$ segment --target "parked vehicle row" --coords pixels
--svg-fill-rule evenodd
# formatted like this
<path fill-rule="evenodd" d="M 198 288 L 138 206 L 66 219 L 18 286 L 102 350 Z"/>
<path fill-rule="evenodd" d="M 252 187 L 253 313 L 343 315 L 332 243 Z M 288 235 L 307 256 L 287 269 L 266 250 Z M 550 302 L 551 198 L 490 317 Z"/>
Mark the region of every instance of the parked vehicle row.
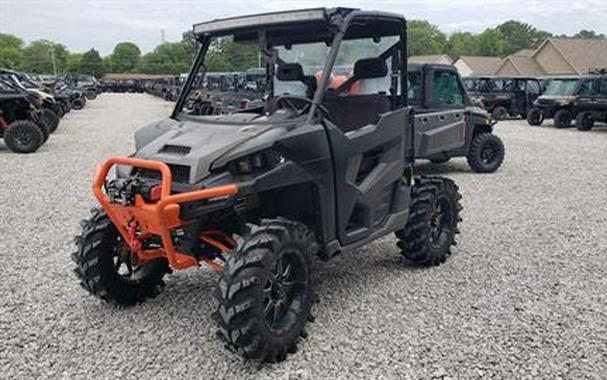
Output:
<path fill-rule="evenodd" d="M 86 93 L 80 90 L 74 82 L 64 78 L 55 78 L 47 83 L 39 82 L 33 77 L 27 74 L 5 69 L 0 69 L 0 135 L 8 148 L 17 153 L 30 153 L 34 152 L 47 141 L 49 137 L 59 126 L 62 117 L 72 110 L 81 110 L 86 104 Z M 97 91 L 91 87 L 88 92 Z"/>
<path fill-rule="evenodd" d="M 468 77 L 463 79 L 467 92 L 472 99 L 492 114 L 493 118 L 497 120 L 503 120 L 507 118 L 516 117 L 526 118 L 529 110 L 533 107 L 533 103 L 542 93 L 544 89 L 544 81 L 538 78 L 526 77 L 507 78 L 487 77 Z"/>
<path fill-rule="evenodd" d="M 540 126 L 545 119 L 552 118 L 557 128 L 564 128 L 572 126 L 573 122 L 579 131 L 590 131 L 597 122 L 607 123 L 607 73 L 601 73 L 582 76 L 554 78 L 548 82 L 544 94 L 537 99 L 527 118 L 528 123 L 533 126 Z"/>
<path fill-rule="evenodd" d="M 597 122 L 607 123 L 607 71 L 598 71 L 584 76 L 532 77 L 472 77 L 464 78 L 464 84 L 469 95 L 473 101 L 491 113 L 494 119 L 499 120 L 515 117 L 526 119 L 531 126 L 539 126 L 547 119 L 553 119 L 554 125 L 558 128 L 564 128 L 575 125 L 578 130 L 585 131 L 591 130 Z"/>

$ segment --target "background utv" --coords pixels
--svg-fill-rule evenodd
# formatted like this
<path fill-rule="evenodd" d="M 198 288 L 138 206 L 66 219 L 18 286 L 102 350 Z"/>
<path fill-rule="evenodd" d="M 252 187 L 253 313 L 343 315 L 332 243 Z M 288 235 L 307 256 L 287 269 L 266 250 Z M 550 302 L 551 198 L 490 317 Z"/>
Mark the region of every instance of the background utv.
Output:
<path fill-rule="evenodd" d="M 196 24 L 193 29 L 201 47 L 171 118 L 140 130 L 135 136 L 137 150 L 131 158 L 110 158 L 97 172 L 93 189 L 102 207 L 83 223 L 73 259 L 77 265 L 76 272 L 84 288 L 101 299 L 118 305 L 132 305 L 158 293 L 165 272 L 206 264 L 221 272 L 215 296 L 218 306 L 214 315 L 219 333 L 229 348 L 254 361 L 279 361 L 296 350 L 299 338 L 306 335 L 304 327 L 312 318 L 311 311 L 314 289 L 312 278 L 314 255 L 325 260 L 395 232 L 403 255 L 419 265 L 437 265 L 447 258 L 458 230 L 461 197 L 454 182 L 442 177 L 414 177 L 415 137 L 410 108 L 406 107 L 407 72 L 405 19 L 399 15 L 339 8 L 323 8 L 258 15 Z M 263 106 L 235 114 L 211 116 L 190 115 L 182 111 L 194 81 L 204 72 L 204 59 L 213 40 L 229 37 L 237 43 L 257 44 L 265 60 L 269 88 Z M 432 146 L 452 146 L 455 142 L 442 136 L 437 142 L 428 137 Z M 332 71 L 336 67 L 351 67 L 351 77 L 343 78 Z M 117 178 L 106 182 L 108 171 L 118 164 Z M 315 77 L 319 66 L 323 69 L 318 82 Z M 452 136 L 461 145 L 463 136 Z"/>
<path fill-rule="evenodd" d="M 454 66 L 442 64 L 408 64 L 409 80 L 408 99 L 415 112 L 414 122 L 416 135 L 415 139 L 416 155 L 420 158 L 426 158 L 437 164 L 445 163 L 453 157 L 466 157 L 470 168 L 478 173 L 493 173 L 502 165 L 505 154 L 504 145 L 500 138 L 492 133 L 495 122 L 487 111 L 472 105 L 458 72 Z"/>
<path fill-rule="evenodd" d="M 534 102 L 534 107 L 530 112 L 527 119 L 528 123 L 533 126 L 540 126 L 546 118 L 553 118 L 555 127 L 560 128 L 571 127 L 573 120 L 578 130 L 585 131 L 591 130 L 596 122 L 607 122 L 607 73 L 599 75 L 590 75 L 579 77 L 568 77 L 554 78 L 548 81 L 545 93 Z"/>

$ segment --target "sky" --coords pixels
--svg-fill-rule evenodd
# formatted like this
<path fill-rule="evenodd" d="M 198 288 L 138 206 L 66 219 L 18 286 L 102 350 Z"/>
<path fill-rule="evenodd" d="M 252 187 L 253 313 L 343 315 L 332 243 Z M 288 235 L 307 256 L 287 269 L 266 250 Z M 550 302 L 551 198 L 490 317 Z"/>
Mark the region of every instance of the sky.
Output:
<path fill-rule="evenodd" d="M 519 20 L 556 34 L 574 34 L 581 29 L 588 29 L 607 34 L 607 0 L 432 0 L 376 0 L 372 1 L 350 0 L 214 0 L 130 0 L 0 0 L 0 33 L 13 33 L 28 42 L 38 39 L 48 39 L 64 44 L 73 52 L 82 52 L 94 47 L 103 55 L 109 54 L 117 43 L 127 41 L 135 42 L 145 54 L 160 43 L 163 33 L 166 41 L 178 41 L 184 31 L 191 29 L 194 23 L 217 18 L 247 14 L 282 10 L 323 6 L 331 7 L 340 6 L 402 13 L 409 19 L 423 19 L 439 26 L 443 32 L 450 33 L 457 31 L 478 32 L 511 19 Z"/>

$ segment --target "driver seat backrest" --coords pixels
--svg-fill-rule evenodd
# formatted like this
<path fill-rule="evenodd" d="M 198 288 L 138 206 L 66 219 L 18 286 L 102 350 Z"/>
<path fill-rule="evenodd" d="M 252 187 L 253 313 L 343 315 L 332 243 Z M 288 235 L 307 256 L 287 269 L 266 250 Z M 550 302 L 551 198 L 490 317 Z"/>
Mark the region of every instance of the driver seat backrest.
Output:
<path fill-rule="evenodd" d="M 323 104 L 330 113 L 330 119 L 342 132 L 346 133 L 360 128 L 370 124 L 375 124 L 379 121 L 380 115 L 389 112 L 391 108 L 390 98 L 384 94 L 370 94 L 366 95 L 346 96 L 328 96 Z"/>

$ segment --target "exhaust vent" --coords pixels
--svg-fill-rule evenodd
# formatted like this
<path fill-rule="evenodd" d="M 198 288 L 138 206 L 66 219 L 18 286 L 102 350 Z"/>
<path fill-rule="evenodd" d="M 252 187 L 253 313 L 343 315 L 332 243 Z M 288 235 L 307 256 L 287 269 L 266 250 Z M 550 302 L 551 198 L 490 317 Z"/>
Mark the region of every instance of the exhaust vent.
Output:
<path fill-rule="evenodd" d="M 191 147 L 172 145 L 165 145 L 160 151 L 160 153 L 170 154 L 183 156 L 189 154 L 191 150 Z"/>

